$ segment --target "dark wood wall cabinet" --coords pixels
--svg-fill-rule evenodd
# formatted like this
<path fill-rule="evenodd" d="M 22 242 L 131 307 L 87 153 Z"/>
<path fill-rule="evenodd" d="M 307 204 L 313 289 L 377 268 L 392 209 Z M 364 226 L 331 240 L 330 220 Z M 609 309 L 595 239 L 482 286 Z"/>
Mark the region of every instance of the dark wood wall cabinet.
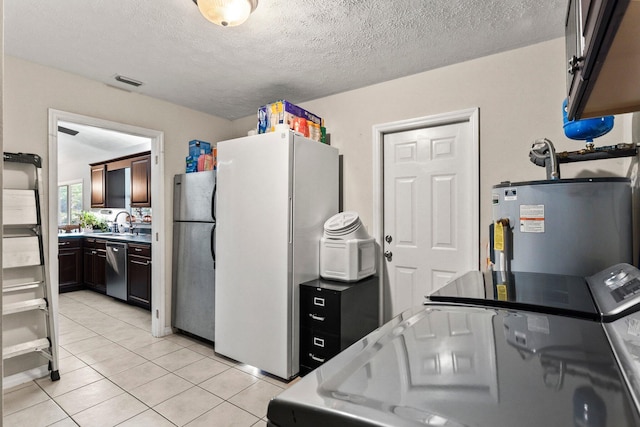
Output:
<path fill-rule="evenodd" d="M 371 277 L 352 284 L 318 279 L 300 284 L 300 374 L 303 375 L 318 367 L 341 351 L 378 327 L 378 309 L 379 305 L 378 282 L 378 277 Z"/>
<path fill-rule="evenodd" d="M 106 199 L 107 195 L 106 184 L 106 165 L 102 164 L 103 165 L 91 165 L 91 208 L 102 208 L 106 207 Z"/>
<path fill-rule="evenodd" d="M 570 0 L 565 25 L 566 32 L 567 82 L 568 102 L 567 111 L 569 120 L 597 117 L 636 111 L 640 110 L 640 86 L 637 82 L 637 78 L 640 74 L 640 39 L 637 28 L 640 21 L 640 2 L 627 0 Z"/>
<path fill-rule="evenodd" d="M 93 238 L 85 238 L 84 241 L 83 262 L 84 272 L 83 276 L 84 280 L 84 285 L 88 288 L 103 294 L 106 294 L 106 241 Z"/>
<path fill-rule="evenodd" d="M 151 207 L 151 188 L 150 184 L 151 180 L 151 155 L 147 155 L 131 161 L 131 207 Z"/>
<path fill-rule="evenodd" d="M 128 245 L 127 258 L 127 274 L 128 278 L 127 285 L 127 300 L 131 303 L 140 306 L 149 310 L 151 309 L 151 246 L 147 244 L 135 244 L 131 243 Z"/>
<path fill-rule="evenodd" d="M 108 207 L 121 208 L 125 207 L 124 198 L 120 196 L 124 192 L 124 188 L 110 188 L 110 182 L 109 178 L 110 174 L 115 177 L 119 175 L 116 172 L 129 168 L 131 176 L 130 183 L 131 207 L 151 207 L 151 156 L 149 151 L 122 157 L 103 162 L 91 164 L 91 208 L 103 208 Z M 114 179 L 111 186 L 122 185 L 120 179 Z M 108 197 L 113 193 L 114 197 Z M 122 199 L 121 203 L 116 200 Z M 107 206 L 111 204 L 115 206 Z"/>
<path fill-rule="evenodd" d="M 59 292 L 62 293 L 82 289 L 83 287 L 83 239 L 77 238 L 58 238 L 59 279 Z"/>

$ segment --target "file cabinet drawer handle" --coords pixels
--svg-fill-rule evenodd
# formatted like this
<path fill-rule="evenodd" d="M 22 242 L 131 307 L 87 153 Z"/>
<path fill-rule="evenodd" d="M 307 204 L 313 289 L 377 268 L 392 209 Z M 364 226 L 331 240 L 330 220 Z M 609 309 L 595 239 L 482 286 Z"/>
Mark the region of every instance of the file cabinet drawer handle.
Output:
<path fill-rule="evenodd" d="M 325 319 L 325 317 L 318 316 L 314 314 L 310 313 L 309 312 L 309 317 L 313 319 L 313 320 L 320 321 L 324 321 Z"/>
<path fill-rule="evenodd" d="M 324 348 L 325 344 L 324 339 L 316 337 L 313 337 L 313 345 L 319 347 Z"/>
<path fill-rule="evenodd" d="M 313 303 L 314 305 L 324 307 L 325 305 L 325 299 L 323 298 L 318 297 L 314 297 L 313 299 Z"/>
<path fill-rule="evenodd" d="M 324 363 L 325 361 L 325 359 L 314 356 L 312 353 L 309 353 L 309 357 L 313 360 L 320 363 Z"/>

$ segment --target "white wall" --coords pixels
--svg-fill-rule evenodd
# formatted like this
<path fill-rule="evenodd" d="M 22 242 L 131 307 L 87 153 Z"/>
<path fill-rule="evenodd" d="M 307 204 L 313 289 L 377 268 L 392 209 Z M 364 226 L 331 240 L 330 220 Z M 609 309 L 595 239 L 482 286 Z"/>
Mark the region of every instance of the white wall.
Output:
<path fill-rule="evenodd" d="M 51 108 L 164 132 L 165 184 L 166 191 L 164 232 L 166 241 L 165 254 L 166 263 L 164 267 L 167 287 L 166 309 L 168 326 L 170 318 L 172 223 L 172 200 L 173 174 L 184 172 L 184 159 L 188 152 L 188 141 L 198 139 L 212 142 L 232 137 L 232 126 L 230 121 L 145 96 L 109 87 L 104 84 L 13 57 L 7 56 L 5 60 L 4 86 L 4 150 L 36 153 L 43 157 L 43 176 L 48 177 L 48 109 Z M 55 204 L 47 203 L 47 208 L 56 209 Z M 5 375 L 13 374 L 5 369 Z"/>
<path fill-rule="evenodd" d="M 563 135 L 561 107 L 565 94 L 565 81 L 564 38 L 551 41 L 450 66 L 300 104 L 304 108 L 324 118 L 331 142 L 344 156 L 344 210 L 357 210 L 370 231 L 373 225 L 372 166 L 372 125 L 477 107 L 480 109 L 480 204 L 481 253 L 484 257 L 491 217 L 491 187 L 505 180 L 516 181 L 545 179 L 545 170 L 530 163 L 528 153 L 533 141 L 544 136 L 551 139 L 559 151 L 572 151 L 584 147 L 581 142 L 569 140 Z M 627 160 L 602 160 L 561 166 L 562 176 L 567 179 L 582 174 L 616 176 L 625 176 Z M 622 121 L 618 120 L 617 125 L 610 134 L 596 140 L 596 145 L 607 145 L 622 142 Z M 256 116 L 251 116 L 234 121 L 234 135 L 240 136 L 256 125 Z"/>

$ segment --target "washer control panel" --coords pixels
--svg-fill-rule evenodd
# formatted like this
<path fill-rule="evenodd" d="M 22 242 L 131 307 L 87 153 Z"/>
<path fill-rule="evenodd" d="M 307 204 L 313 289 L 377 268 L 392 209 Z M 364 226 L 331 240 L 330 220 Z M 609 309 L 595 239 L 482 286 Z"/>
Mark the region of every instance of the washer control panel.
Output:
<path fill-rule="evenodd" d="M 611 317 L 619 317 L 628 311 L 637 311 L 640 307 L 640 274 L 640 270 L 631 265 L 622 263 L 615 265 L 594 275 L 587 278 L 588 284 L 599 310 L 604 318 Z"/>

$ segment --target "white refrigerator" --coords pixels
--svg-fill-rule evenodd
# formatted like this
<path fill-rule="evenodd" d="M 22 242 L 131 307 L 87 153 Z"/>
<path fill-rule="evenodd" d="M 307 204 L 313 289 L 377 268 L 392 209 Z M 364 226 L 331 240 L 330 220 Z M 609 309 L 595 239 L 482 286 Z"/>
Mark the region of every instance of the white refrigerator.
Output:
<path fill-rule="evenodd" d="M 216 352 L 285 379 L 293 377 L 299 371 L 299 315 L 298 292 L 299 284 L 319 277 L 319 241 L 322 235 L 324 222 L 338 211 L 338 150 L 332 147 L 308 139 L 287 130 L 219 142 L 217 146 L 218 166 L 217 185 L 216 278 L 215 298 Z"/>

